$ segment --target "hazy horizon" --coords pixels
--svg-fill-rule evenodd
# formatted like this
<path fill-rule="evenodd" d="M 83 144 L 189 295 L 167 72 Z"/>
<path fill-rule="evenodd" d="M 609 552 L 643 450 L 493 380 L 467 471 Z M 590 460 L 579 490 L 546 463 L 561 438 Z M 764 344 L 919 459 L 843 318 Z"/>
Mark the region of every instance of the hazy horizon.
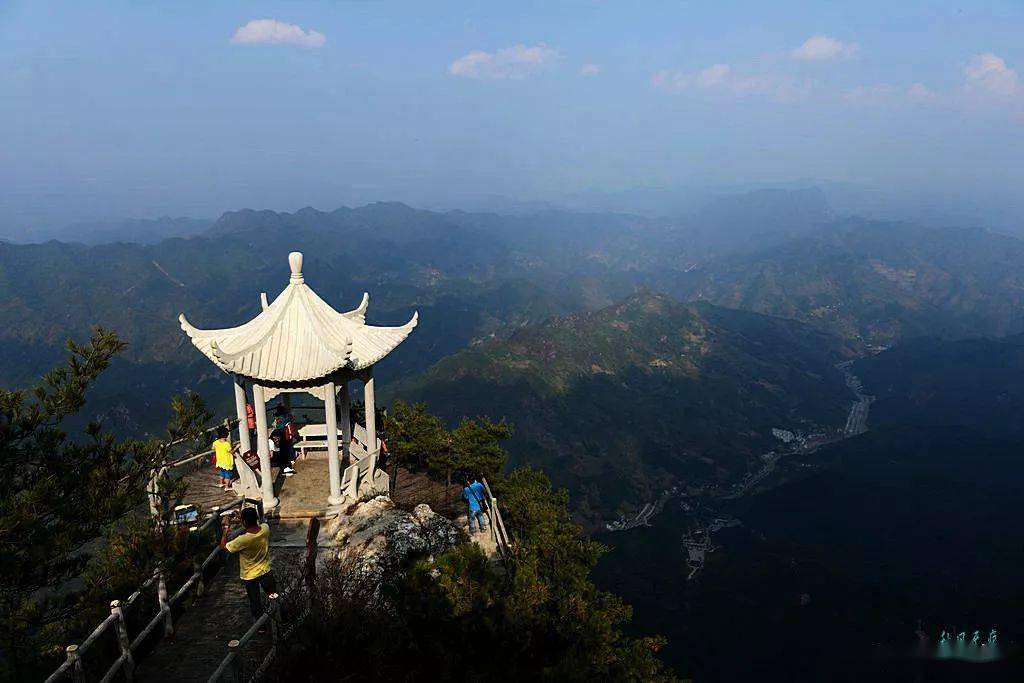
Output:
<path fill-rule="evenodd" d="M 885 202 L 938 210 L 939 215 L 1010 225 L 1024 217 L 1024 84 L 1021 80 L 1023 5 L 1007 2 L 974 8 L 947 3 L 882 4 L 873 2 L 810 8 L 795 4 L 649 4 L 639 9 L 579 3 L 525 3 L 512 8 L 404 3 L 182 3 L 171 6 L 112 2 L 97 8 L 57 2 L 13 2 L 1 10 L 0 122 L 8 137 L 0 158 L 0 235 L 9 236 L 83 222 L 168 216 L 210 218 L 243 207 L 289 211 L 393 200 L 427 208 L 486 208 L 504 201 L 565 203 L 565 197 L 628 192 L 638 189 L 848 184 L 885 195 Z"/>

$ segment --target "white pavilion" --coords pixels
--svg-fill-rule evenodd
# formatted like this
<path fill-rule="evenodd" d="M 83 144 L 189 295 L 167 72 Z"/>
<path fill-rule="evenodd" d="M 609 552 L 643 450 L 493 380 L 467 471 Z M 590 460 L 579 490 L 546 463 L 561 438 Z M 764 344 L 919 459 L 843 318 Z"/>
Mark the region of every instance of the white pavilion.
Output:
<path fill-rule="evenodd" d="M 247 390 L 250 386 L 255 413 L 260 475 L 260 491 L 265 511 L 277 507 L 272 479 L 266 402 L 280 394 L 305 391 L 324 401 L 329 485 L 328 505 L 334 506 L 353 501 L 363 492 L 388 490 L 388 474 L 376 467 L 380 446 L 376 431 L 373 367 L 409 336 L 418 323 L 418 312 L 402 327 L 382 327 L 366 325 L 365 318 L 369 297 L 365 292 L 358 308 L 339 314 L 306 284 L 302 273 L 303 255 L 294 251 L 288 255 L 291 274 L 287 288 L 270 304 L 265 293 L 261 295 L 263 311 L 250 321 L 234 328 L 202 330 L 190 324 L 183 313 L 178 317 L 182 328 L 196 347 L 216 365 L 233 376 L 241 453 L 252 449 L 246 414 Z M 363 385 L 366 425 L 355 425 L 355 444 L 350 416 L 349 382 L 359 380 Z M 337 423 L 340 411 L 340 435 Z"/>

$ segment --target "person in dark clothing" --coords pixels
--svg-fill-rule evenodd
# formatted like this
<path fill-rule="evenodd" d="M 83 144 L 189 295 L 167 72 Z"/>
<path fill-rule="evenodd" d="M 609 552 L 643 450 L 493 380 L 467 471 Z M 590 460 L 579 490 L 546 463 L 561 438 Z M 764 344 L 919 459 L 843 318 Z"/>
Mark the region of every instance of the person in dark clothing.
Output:
<path fill-rule="evenodd" d="M 293 418 L 285 406 L 279 405 L 275 410 L 274 433 L 279 435 L 280 458 L 283 475 L 289 476 L 294 473 L 295 450 L 294 445 L 298 438 L 298 431 Z"/>

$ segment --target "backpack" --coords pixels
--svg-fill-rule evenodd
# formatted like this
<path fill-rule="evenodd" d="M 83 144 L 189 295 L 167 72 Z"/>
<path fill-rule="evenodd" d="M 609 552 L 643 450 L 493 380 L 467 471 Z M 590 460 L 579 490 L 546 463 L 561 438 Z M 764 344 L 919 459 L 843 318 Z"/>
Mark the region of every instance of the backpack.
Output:
<path fill-rule="evenodd" d="M 298 430 L 294 423 L 290 421 L 285 424 L 283 431 L 283 437 L 289 442 L 295 442 L 299 437 Z"/>

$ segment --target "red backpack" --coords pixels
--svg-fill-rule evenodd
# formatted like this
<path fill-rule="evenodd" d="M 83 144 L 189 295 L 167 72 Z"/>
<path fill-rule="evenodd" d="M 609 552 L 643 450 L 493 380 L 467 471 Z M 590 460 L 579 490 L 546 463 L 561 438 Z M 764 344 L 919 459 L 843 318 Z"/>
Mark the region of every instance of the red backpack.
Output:
<path fill-rule="evenodd" d="M 298 438 L 299 435 L 298 430 L 294 423 L 289 421 L 285 425 L 283 429 L 283 435 L 286 440 L 290 442 L 295 442 Z"/>

